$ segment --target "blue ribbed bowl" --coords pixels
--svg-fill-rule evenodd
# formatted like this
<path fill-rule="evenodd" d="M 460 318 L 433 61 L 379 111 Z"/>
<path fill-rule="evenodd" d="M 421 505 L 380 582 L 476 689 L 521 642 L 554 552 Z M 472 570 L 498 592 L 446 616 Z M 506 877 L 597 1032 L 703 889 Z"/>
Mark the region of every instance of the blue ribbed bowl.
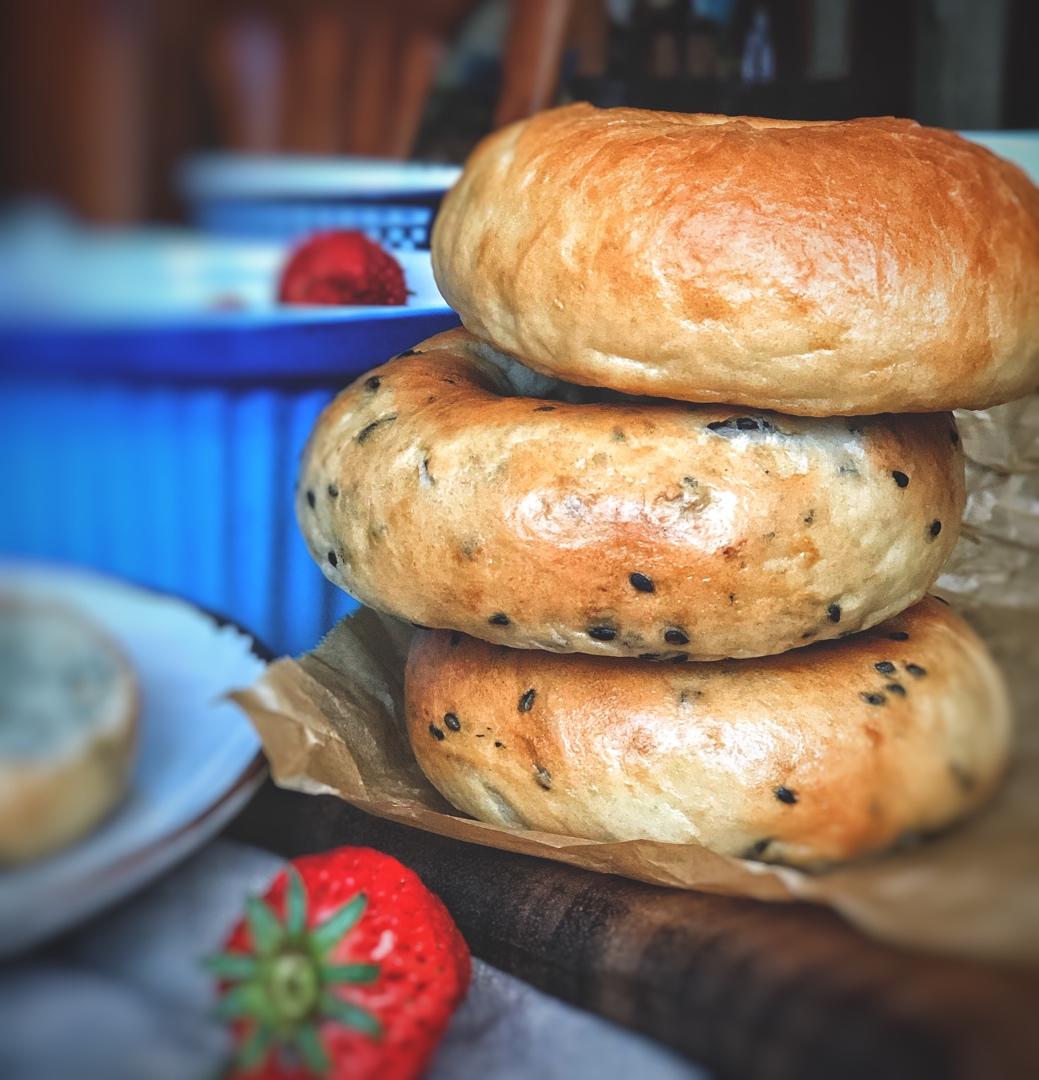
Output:
<path fill-rule="evenodd" d="M 401 255 L 412 296 L 404 308 L 278 309 L 268 300 L 283 251 L 277 247 L 206 242 L 193 237 L 139 235 L 79 239 L 71 256 L 65 240 L 29 243 L 29 255 L 0 251 L 0 552 L 59 560 L 89 566 L 180 595 L 239 621 L 277 652 L 295 653 L 310 647 L 354 602 L 327 583 L 307 553 L 293 517 L 293 489 L 299 454 L 317 414 L 332 395 L 359 374 L 430 335 L 458 323 L 434 289 L 426 253 Z M 244 310 L 205 311 L 206 304 L 224 303 L 229 293 L 248 306 Z"/>

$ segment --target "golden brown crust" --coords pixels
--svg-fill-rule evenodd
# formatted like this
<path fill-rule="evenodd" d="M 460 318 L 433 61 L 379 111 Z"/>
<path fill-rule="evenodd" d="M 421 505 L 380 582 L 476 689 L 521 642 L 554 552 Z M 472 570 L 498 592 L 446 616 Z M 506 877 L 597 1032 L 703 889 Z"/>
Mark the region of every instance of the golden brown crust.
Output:
<path fill-rule="evenodd" d="M 462 330 L 438 336 L 355 382 L 323 412 L 304 454 L 295 507 L 310 551 L 330 580 L 371 606 L 425 626 L 454 629 L 518 648 L 700 659 L 773 653 L 867 627 L 914 603 L 932 583 L 956 539 L 964 498 L 962 457 L 951 416 L 943 415 L 810 419 L 672 402 L 576 404 L 510 394 L 487 349 Z"/>
<path fill-rule="evenodd" d="M 414 638 L 406 673 L 406 723 L 418 762 L 429 779 L 459 810 L 494 823 L 598 840 L 655 839 L 666 842 L 697 842 L 722 853 L 810 866 L 851 858 L 889 846 L 908 833 L 925 833 L 947 826 L 986 800 L 1004 767 L 1010 736 L 1009 704 L 999 673 L 980 640 L 948 607 L 930 597 L 887 623 L 854 637 L 763 659 L 672 666 L 584 656 L 556 656 L 496 647 L 455 633 L 421 632 Z"/>
<path fill-rule="evenodd" d="M 136 675 L 120 647 L 99 627 L 76 611 L 46 602 L 4 596 L 0 598 L 0 618 L 24 621 L 26 635 L 46 633 L 50 621 L 52 639 L 81 658 L 94 654 L 114 672 L 103 708 L 70 732 L 68 738 L 45 756 L 0 757 L 0 866 L 32 861 L 64 848 L 94 828 L 114 808 L 126 791 L 136 742 L 140 702 Z M 43 652 L 37 662 L 60 664 L 68 655 L 49 657 Z"/>
<path fill-rule="evenodd" d="M 1018 168 L 952 133 L 890 118 L 808 123 L 616 109 L 603 111 L 583 104 L 556 109 L 503 129 L 481 142 L 442 207 L 433 234 L 434 271 L 441 291 L 471 331 L 536 368 L 575 382 L 695 401 L 722 401 L 806 415 L 928 411 L 986 407 L 1022 395 L 1039 384 L 1039 191 Z"/>

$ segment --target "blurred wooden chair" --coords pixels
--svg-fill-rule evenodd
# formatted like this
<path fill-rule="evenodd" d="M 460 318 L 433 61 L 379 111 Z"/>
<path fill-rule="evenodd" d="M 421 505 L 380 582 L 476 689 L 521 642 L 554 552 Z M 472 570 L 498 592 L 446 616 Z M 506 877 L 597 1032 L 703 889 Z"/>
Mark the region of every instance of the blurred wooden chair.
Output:
<path fill-rule="evenodd" d="M 450 41 L 480 0 L 381 0 L 376 4 L 351 0 L 307 0 L 301 3 L 249 3 L 233 0 L 222 4 L 210 32 L 207 64 L 209 80 L 228 145 L 236 150 L 358 154 L 403 159 L 412 151 L 430 89 Z M 596 11 L 603 28 L 606 20 L 604 0 L 511 0 L 502 56 L 502 86 L 494 117 L 496 127 L 550 105 L 555 95 L 563 54 L 572 26 L 593 24 Z M 269 73 L 263 87 L 258 73 L 261 67 Z"/>
<path fill-rule="evenodd" d="M 88 220 L 127 221 L 174 209 L 167 180 L 177 158 L 207 142 L 238 151 L 349 153 L 404 159 L 412 150 L 433 81 L 451 40 L 481 0 L 22 0 L 0 6 L 0 149 L 6 192 L 53 195 Z M 577 34 L 585 60 L 605 45 L 606 0 L 510 0 L 508 26 L 502 46 L 503 79 L 493 123 L 503 124 L 552 104 L 569 35 Z"/>

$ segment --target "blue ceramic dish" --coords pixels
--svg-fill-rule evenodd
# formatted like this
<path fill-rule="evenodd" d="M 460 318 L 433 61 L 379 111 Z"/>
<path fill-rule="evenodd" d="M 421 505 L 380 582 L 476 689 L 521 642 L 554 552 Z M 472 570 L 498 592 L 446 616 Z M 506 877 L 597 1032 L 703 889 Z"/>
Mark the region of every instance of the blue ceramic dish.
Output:
<path fill-rule="evenodd" d="M 434 333 L 458 324 L 433 284 L 427 252 L 400 252 L 412 297 L 402 308 L 276 308 L 271 299 L 284 246 L 162 234 L 34 235 L 0 245 L 0 461 L 0 552 L 85 565 L 184 597 L 242 622 L 278 652 L 293 653 L 312 647 L 335 620 L 356 605 L 326 582 L 308 555 L 293 518 L 293 489 L 299 453 L 319 411 L 334 393 L 362 372 Z"/>

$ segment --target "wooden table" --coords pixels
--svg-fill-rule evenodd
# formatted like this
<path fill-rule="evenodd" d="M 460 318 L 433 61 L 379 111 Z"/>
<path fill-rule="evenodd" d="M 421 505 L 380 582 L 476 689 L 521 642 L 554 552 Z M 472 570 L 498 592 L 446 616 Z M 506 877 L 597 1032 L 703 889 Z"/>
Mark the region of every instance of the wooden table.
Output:
<path fill-rule="evenodd" d="M 660 888 L 441 838 L 373 818 L 335 799 L 279 791 L 269 781 L 228 832 L 231 837 L 292 856 L 345 844 L 369 845 L 392 854 L 416 870 L 446 904 L 476 955 L 550 993 L 662 1041 L 725 1077 L 771 1080 L 993 1080 L 1039 1077 L 1039 976 L 906 952 L 870 941 L 827 909 L 801 903 L 779 905 Z"/>

